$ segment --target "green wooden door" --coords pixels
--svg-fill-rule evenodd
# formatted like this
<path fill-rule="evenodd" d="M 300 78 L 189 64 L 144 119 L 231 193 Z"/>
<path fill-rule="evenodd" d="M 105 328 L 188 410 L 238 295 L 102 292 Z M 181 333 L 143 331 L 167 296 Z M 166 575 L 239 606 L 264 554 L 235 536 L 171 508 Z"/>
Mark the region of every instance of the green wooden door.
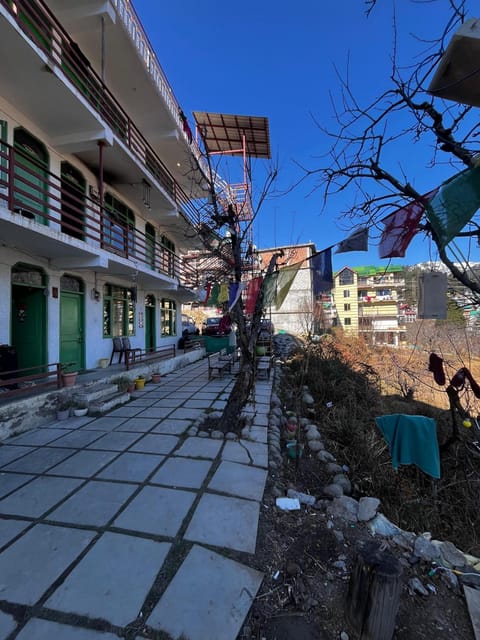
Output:
<path fill-rule="evenodd" d="M 156 347 L 156 337 L 155 314 L 155 297 L 151 295 L 147 295 L 145 299 L 145 350 L 154 350 Z"/>
<path fill-rule="evenodd" d="M 83 309 L 83 295 L 78 293 L 62 291 L 60 299 L 60 363 L 75 363 L 74 368 L 79 371 L 84 368 L 84 332 Z"/>
<path fill-rule="evenodd" d="M 12 345 L 16 348 L 18 357 L 18 368 L 24 368 L 31 367 L 47 363 L 46 334 L 46 300 L 43 287 L 39 288 L 26 286 L 12 285 Z"/>

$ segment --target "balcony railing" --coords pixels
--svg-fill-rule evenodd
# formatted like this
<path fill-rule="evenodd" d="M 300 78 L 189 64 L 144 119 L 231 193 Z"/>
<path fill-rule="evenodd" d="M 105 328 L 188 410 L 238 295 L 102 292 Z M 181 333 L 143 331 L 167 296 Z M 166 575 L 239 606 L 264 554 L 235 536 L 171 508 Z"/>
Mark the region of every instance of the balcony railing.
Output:
<path fill-rule="evenodd" d="M 20 28 L 36 46 L 40 48 L 51 61 L 61 69 L 69 80 L 87 101 L 94 110 L 134 155 L 148 172 L 156 178 L 165 191 L 177 205 L 186 219 L 195 226 L 200 223 L 200 209 L 195 206 L 189 198 L 136 126 L 91 66 L 89 61 L 48 8 L 41 0 L 0 0 L 0 4 L 8 10 Z"/>
<path fill-rule="evenodd" d="M 48 226 L 82 242 L 93 251 L 102 249 L 128 259 L 132 259 L 144 265 L 144 270 L 155 271 L 171 278 L 178 279 L 180 283 L 190 287 L 196 280 L 196 272 L 181 258 L 162 244 L 156 237 L 156 231 L 152 228 L 152 233 L 144 232 L 138 229 L 133 214 L 129 217 L 115 210 L 113 206 L 103 205 L 86 194 L 86 183 L 82 189 L 68 180 L 68 176 L 59 176 L 52 173 L 31 157 L 5 143 L 0 143 L 0 207 L 6 207 L 13 212 L 35 221 L 40 225 Z"/>

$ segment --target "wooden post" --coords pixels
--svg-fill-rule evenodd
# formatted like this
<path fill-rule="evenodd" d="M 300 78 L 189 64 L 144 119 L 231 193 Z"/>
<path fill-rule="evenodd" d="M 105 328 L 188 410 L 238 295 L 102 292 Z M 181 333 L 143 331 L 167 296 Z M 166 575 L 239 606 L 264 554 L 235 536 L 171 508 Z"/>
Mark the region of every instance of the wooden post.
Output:
<path fill-rule="evenodd" d="M 400 593 L 402 584 L 401 580 L 402 568 L 397 559 L 389 551 L 381 551 L 377 542 L 367 542 L 357 553 L 356 561 L 350 579 L 346 607 L 347 618 L 354 629 L 362 640 L 391 640 L 394 632 L 396 615 L 398 610 Z"/>

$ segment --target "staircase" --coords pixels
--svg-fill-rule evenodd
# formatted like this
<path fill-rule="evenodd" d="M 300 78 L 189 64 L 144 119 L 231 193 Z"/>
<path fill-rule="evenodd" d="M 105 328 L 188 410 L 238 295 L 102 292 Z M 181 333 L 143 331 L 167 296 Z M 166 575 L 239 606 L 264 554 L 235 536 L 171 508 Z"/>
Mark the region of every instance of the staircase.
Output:
<path fill-rule="evenodd" d="M 117 385 L 112 383 L 99 383 L 84 386 L 76 389 L 73 397 L 74 401 L 88 406 L 88 414 L 92 416 L 101 415 L 129 401 L 131 396 L 127 391 L 118 391 Z"/>

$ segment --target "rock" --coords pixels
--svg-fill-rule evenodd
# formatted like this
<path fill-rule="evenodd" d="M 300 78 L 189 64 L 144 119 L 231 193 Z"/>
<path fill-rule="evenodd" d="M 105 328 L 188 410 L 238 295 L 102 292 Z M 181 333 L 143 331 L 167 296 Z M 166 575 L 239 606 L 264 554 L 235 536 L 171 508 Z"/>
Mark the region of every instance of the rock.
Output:
<path fill-rule="evenodd" d="M 270 426 L 273 427 L 278 426 L 280 423 L 280 418 L 277 416 L 274 415 L 269 418 L 269 420 Z"/>
<path fill-rule="evenodd" d="M 327 451 L 323 450 L 322 450 L 317 453 L 317 459 L 324 463 L 331 462 L 335 461 L 335 460 L 334 456 Z"/>
<path fill-rule="evenodd" d="M 414 544 L 416 536 L 410 532 L 402 531 L 396 535 L 392 536 L 392 541 L 399 547 L 408 551 L 412 551 Z"/>
<path fill-rule="evenodd" d="M 218 430 L 215 430 L 211 432 L 211 438 L 216 439 L 222 439 L 224 438 L 224 434 L 223 432 Z"/>
<path fill-rule="evenodd" d="M 309 423 L 308 419 L 306 418 L 300 418 L 299 422 L 300 426 L 304 427 L 305 428 Z"/>
<path fill-rule="evenodd" d="M 369 528 L 373 535 L 378 535 L 386 537 L 401 533 L 401 529 L 392 523 L 382 514 L 378 513 L 374 518 L 367 523 L 368 528 Z"/>
<path fill-rule="evenodd" d="M 311 393 L 304 393 L 302 400 L 305 405 L 314 405 L 314 398 L 309 394 Z"/>
<path fill-rule="evenodd" d="M 458 579 L 456 575 L 450 569 L 440 570 L 439 573 L 440 578 L 448 588 L 458 594 L 460 593 L 460 587 Z"/>
<path fill-rule="evenodd" d="M 190 436 L 196 436 L 198 432 L 198 428 L 193 426 L 187 430 L 187 434 Z"/>
<path fill-rule="evenodd" d="M 332 504 L 327 509 L 327 513 L 333 516 L 339 517 L 348 522 L 357 522 L 358 506 L 359 508 L 358 502 L 353 498 L 346 496 L 342 496 L 334 499 Z"/>
<path fill-rule="evenodd" d="M 284 490 L 280 487 L 278 485 L 274 484 L 272 488 L 272 495 L 276 498 L 284 496 L 285 494 Z"/>
<path fill-rule="evenodd" d="M 336 474 L 342 471 L 342 470 L 341 466 L 333 462 L 329 462 L 328 464 L 327 462 L 325 469 L 328 473 L 335 474 Z"/>
<path fill-rule="evenodd" d="M 249 439 L 250 435 L 250 427 L 244 427 L 241 431 L 241 438 L 245 439 Z"/>
<path fill-rule="evenodd" d="M 341 486 L 345 495 L 349 495 L 351 492 L 351 483 L 347 476 L 343 474 L 336 474 L 333 479 L 333 483 L 338 485 Z"/>
<path fill-rule="evenodd" d="M 322 442 L 318 440 L 312 440 L 308 442 L 309 449 L 313 452 L 316 452 L 321 451 L 325 448 Z"/>
<path fill-rule="evenodd" d="M 372 497 L 361 497 L 359 503 L 358 520 L 366 522 L 374 518 L 377 512 L 378 508 L 380 504 L 380 500 L 376 498 Z"/>
<path fill-rule="evenodd" d="M 349 636 L 346 632 L 342 631 L 340 634 L 340 640 L 349 640 Z"/>
<path fill-rule="evenodd" d="M 270 469 L 275 471 L 279 469 L 279 465 L 276 461 L 272 460 L 269 463 L 269 467 Z"/>
<path fill-rule="evenodd" d="M 206 431 L 201 430 L 201 431 L 198 432 L 197 436 L 201 438 L 207 438 L 209 437 L 209 433 Z"/>
<path fill-rule="evenodd" d="M 317 429 L 313 430 L 313 429 L 306 433 L 306 437 L 308 441 L 319 440 L 321 440 L 321 438 L 320 434 Z"/>
<path fill-rule="evenodd" d="M 270 402 L 271 406 L 276 407 L 280 407 L 281 405 L 281 401 L 280 399 L 276 393 L 272 393 L 270 400 Z"/>
<path fill-rule="evenodd" d="M 293 489 L 288 489 L 287 496 L 291 498 L 297 498 L 300 503 L 312 506 L 316 503 L 316 499 L 314 496 L 299 492 Z"/>
<path fill-rule="evenodd" d="M 322 490 L 322 494 L 329 497 L 336 498 L 343 496 L 343 491 L 342 487 L 336 484 L 331 484 L 324 486 Z"/>
<path fill-rule="evenodd" d="M 429 591 L 425 588 L 420 580 L 416 577 L 413 578 L 412 578 L 408 581 L 408 585 L 409 589 L 412 594 L 417 593 L 423 596 L 427 596 L 429 595 Z"/>
<path fill-rule="evenodd" d="M 343 543 L 345 539 L 343 532 L 336 530 L 335 530 L 332 532 L 334 536 L 339 543 Z"/>
<path fill-rule="evenodd" d="M 225 435 L 225 439 L 228 440 L 237 440 L 238 437 L 236 433 L 232 432 L 227 432 Z"/>
<path fill-rule="evenodd" d="M 414 547 L 413 551 L 415 556 L 419 557 L 419 558 L 428 562 L 431 562 L 439 558 L 439 552 L 435 545 L 424 537 L 419 535 L 415 540 Z"/>
<path fill-rule="evenodd" d="M 463 554 L 456 548 L 454 544 L 448 541 L 440 542 L 439 548 L 441 559 L 442 557 L 443 564 L 454 569 L 461 568 L 465 566 L 465 558 Z"/>
<path fill-rule="evenodd" d="M 339 560 L 332 563 L 332 566 L 346 573 L 347 569 L 345 561 L 341 560 Z"/>
<path fill-rule="evenodd" d="M 314 506 L 315 509 L 325 511 L 330 504 L 330 500 L 324 499 L 321 499 L 317 500 Z"/>

